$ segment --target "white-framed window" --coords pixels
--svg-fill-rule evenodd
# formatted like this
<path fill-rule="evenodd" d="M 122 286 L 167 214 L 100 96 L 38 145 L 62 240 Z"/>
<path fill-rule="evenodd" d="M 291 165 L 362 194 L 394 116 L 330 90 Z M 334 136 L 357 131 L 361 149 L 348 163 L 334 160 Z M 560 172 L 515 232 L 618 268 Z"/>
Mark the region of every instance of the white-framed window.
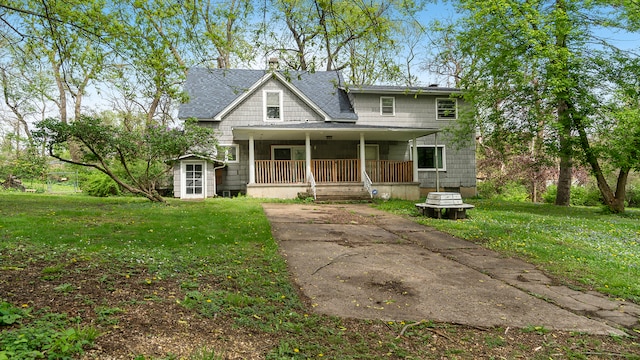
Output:
<path fill-rule="evenodd" d="M 394 116 L 395 114 L 395 98 L 393 97 L 386 97 L 382 96 L 384 97 L 380 97 L 380 114 L 383 115 L 390 116 Z"/>
<path fill-rule="evenodd" d="M 281 90 L 264 90 L 263 95 L 264 121 L 283 121 L 283 95 Z"/>
<path fill-rule="evenodd" d="M 273 145 L 271 148 L 271 156 L 272 160 L 306 160 L 305 146 L 287 145 Z"/>
<path fill-rule="evenodd" d="M 237 163 L 239 162 L 238 158 L 239 152 L 239 145 L 237 144 L 224 144 L 219 146 L 223 160 L 228 163 Z"/>
<path fill-rule="evenodd" d="M 436 167 L 436 147 L 432 145 L 418 145 L 417 150 L 417 154 L 418 158 L 417 160 L 418 170 L 435 171 Z M 446 171 L 446 153 L 444 145 L 438 145 L 437 150 L 438 170 L 442 171 Z M 413 156 L 413 150 L 412 153 Z"/>
<path fill-rule="evenodd" d="M 182 187 L 182 193 L 181 198 L 204 198 L 206 191 L 206 162 L 202 161 L 183 161 L 181 165 L 182 169 L 181 173 Z"/>
<path fill-rule="evenodd" d="M 436 99 L 437 120 L 457 120 L 457 99 L 445 98 Z"/>

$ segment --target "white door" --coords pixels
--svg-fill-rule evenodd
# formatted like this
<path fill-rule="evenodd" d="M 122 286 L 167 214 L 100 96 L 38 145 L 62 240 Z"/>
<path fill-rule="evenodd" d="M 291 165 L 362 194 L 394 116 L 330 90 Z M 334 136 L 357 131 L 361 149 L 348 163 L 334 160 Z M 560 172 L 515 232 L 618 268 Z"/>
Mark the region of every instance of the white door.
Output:
<path fill-rule="evenodd" d="M 205 198 L 205 166 L 203 162 L 194 162 L 192 163 L 184 163 L 183 166 L 184 167 L 183 172 L 184 177 L 182 198 Z"/>

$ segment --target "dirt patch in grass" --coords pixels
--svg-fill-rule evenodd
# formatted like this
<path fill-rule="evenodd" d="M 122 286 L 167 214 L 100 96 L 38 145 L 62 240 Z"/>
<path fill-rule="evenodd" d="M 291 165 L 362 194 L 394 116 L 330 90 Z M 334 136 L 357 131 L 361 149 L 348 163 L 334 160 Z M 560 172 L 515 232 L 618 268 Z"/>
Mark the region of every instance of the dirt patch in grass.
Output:
<path fill-rule="evenodd" d="M 613 355 L 638 353 L 639 349 L 632 338 L 626 339 L 604 336 L 591 336 L 538 329 L 520 330 L 505 328 L 477 328 L 433 322 L 391 322 L 336 318 L 316 315 L 316 326 L 328 328 L 335 332 L 341 340 L 337 346 L 326 343 L 328 338 L 291 336 L 287 331 L 261 331 L 254 327 L 244 327 L 237 324 L 231 315 L 220 312 L 211 317 L 205 317 L 178 304 L 190 290 L 183 287 L 190 280 L 177 275 L 167 279 L 158 278 L 144 268 L 101 261 L 58 258 L 57 262 L 39 261 L 11 254 L 3 258 L 4 267 L 0 272 L 0 293 L 4 299 L 20 307 L 57 313 L 64 313 L 77 318 L 80 325 L 96 327 L 101 333 L 93 347 L 87 348 L 81 359 L 123 359 L 144 358 L 148 359 L 193 358 L 205 349 L 222 359 L 309 358 L 421 358 L 425 359 L 534 358 L 565 357 L 579 354 L 593 359 L 608 358 Z M 405 292 L 402 283 L 391 282 L 369 284 L 380 291 Z M 221 287 L 216 279 L 199 278 L 199 289 L 215 289 Z M 72 289 L 63 292 L 55 289 L 64 284 L 71 284 Z M 313 312 L 312 300 L 306 300 L 309 314 Z M 12 327 L 4 326 L 1 331 L 11 331 Z M 116 271 L 126 266 L 127 272 Z M 303 341 L 316 341 L 315 345 Z"/>

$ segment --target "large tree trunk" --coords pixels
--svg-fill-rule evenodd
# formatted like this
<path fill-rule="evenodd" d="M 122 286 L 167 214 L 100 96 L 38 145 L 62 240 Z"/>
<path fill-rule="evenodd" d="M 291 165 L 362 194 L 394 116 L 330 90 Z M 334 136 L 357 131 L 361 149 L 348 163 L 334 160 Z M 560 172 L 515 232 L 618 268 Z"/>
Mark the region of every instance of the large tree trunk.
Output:
<path fill-rule="evenodd" d="M 581 147 L 585 155 L 587 161 L 591 168 L 592 173 L 596 179 L 598 187 L 606 205 L 612 213 L 622 213 L 625 209 L 626 184 L 630 170 L 629 168 L 621 168 L 618 175 L 615 194 L 607 182 L 599 163 L 598 159 L 592 148 L 590 146 L 589 140 L 581 118 L 577 118 L 580 121 L 576 121 L 576 126 L 578 131 Z"/>
<path fill-rule="evenodd" d="M 560 164 L 556 197 L 555 204 L 561 206 L 569 206 L 572 180 L 573 152 L 571 138 L 571 118 L 569 115 L 568 107 L 565 101 L 560 101 L 558 108 L 558 117 L 561 127 L 559 139 L 560 145 Z"/>
<path fill-rule="evenodd" d="M 571 89 L 565 86 L 556 89 L 555 97 L 557 102 L 557 112 L 559 128 L 560 158 L 560 165 L 558 183 L 558 189 L 555 202 L 556 205 L 565 206 L 570 206 L 570 197 L 572 178 L 573 152 L 572 135 L 572 119 L 568 102 L 571 97 Z M 568 24 L 568 18 L 562 17 L 566 12 L 567 6 L 565 0 L 556 0 L 555 5 L 555 9 L 558 13 L 555 28 L 555 49 L 556 53 L 551 62 L 553 66 L 549 69 L 555 72 L 558 79 L 570 79 L 569 68 L 568 48 L 567 43 L 568 31 L 571 27 Z"/>
<path fill-rule="evenodd" d="M 58 88 L 58 98 L 56 102 L 59 109 L 60 119 L 62 123 L 68 123 L 67 96 L 67 92 L 68 88 L 61 72 L 61 61 L 57 61 L 55 57 L 55 53 L 51 52 L 49 56 L 57 88 Z M 80 157 L 80 150 L 79 145 L 70 139 L 68 142 L 68 147 L 71 157 L 75 161 L 79 161 Z"/>

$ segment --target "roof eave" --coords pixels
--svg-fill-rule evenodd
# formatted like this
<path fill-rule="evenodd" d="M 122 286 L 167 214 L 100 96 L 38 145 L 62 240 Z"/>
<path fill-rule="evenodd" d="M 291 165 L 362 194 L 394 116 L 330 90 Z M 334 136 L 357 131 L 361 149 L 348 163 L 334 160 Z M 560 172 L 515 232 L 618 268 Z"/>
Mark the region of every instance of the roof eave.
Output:
<path fill-rule="evenodd" d="M 445 95 L 449 96 L 453 94 L 459 94 L 463 93 L 461 89 L 445 88 L 432 88 L 428 87 L 422 88 L 400 88 L 396 89 L 384 88 L 373 88 L 369 87 L 365 88 L 353 87 L 347 87 L 342 89 L 351 93 L 369 94 L 394 95 Z"/>

